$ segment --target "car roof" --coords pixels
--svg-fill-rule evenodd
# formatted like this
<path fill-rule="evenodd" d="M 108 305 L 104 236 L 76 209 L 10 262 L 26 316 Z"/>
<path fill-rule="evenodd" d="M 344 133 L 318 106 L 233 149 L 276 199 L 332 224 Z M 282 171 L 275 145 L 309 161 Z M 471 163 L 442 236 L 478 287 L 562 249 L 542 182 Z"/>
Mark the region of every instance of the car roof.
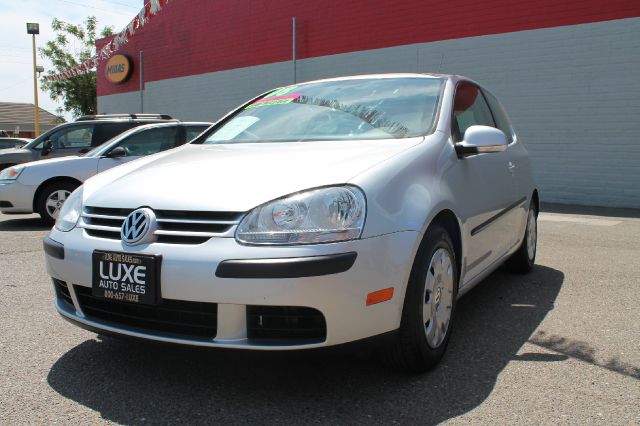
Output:
<path fill-rule="evenodd" d="M 92 120 L 76 121 L 64 123 L 61 123 L 58 127 L 66 125 L 84 125 L 88 124 L 111 123 L 118 123 L 133 122 L 144 123 L 144 125 L 161 124 L 165 125 L 178 124 L 201 125 L 212 124 L 208 122 L 190 122 L 182 121 L 178 119 L 149 119 L 145 118 L 143 119 L 108 119 Z"/>
<path fill-rule="evenodd" d="M 88 120 L 82 120 L 64 123 L 59 124 L 62 125 L 84 125 L 91 124 L 98 125 L 102 123 L 173 123 L 181 121 L 177 119 L 163 119 L 141 118 L 134 119 L 128 118 L 108 118 L 110 119 Z"/>
<path fill-rule="evenodd" d="M 128 137 L 134 134 L 137 134 L 144 131 L 156 128 L 160 128 L 167 127 L 184 125 L 195 126 L 204 126 L 209 127 L 214 123 L 210 122 L 184 122 L 176 120 L 171 120 L 145 124 L 138 126 L 132 128 L 115 136 L 112 140 L 119 138 L 126 134 Z"/>
<path fill-rule="evenodd" d="M 0 137 L 0 141 L 5 140 L 10 140 L 14 141 L 16 140 L 28 142 L 34 140 L 29 138 L 13 137 Z"/>
<path fill-rule="evenodd" d="M 130 130 L 142 131 L 149 128 L 167 127 L 171 126 L 184 125 L 188 125 L 195 126 L 193 125 L 204 126 L 210 126 L 214 123 L 210 122 L 185 122 L 177 120 L 173 120 L 171 121 L 167 121 L 151 123 L 141 125 L 131 129 Z"/>
<path fill-rule="evenodd" d="M 116 114 L 103 114 L 83 115 L 77 118 L 75 121 L 98 121 L 114 119 L 135 120 L 139 119 L 140 120 L 150 119 L 163 120 L 169 120 L 174 118 L 168 114 L 146 113 L 118 113 Z"/>
<path fill-rule="evenodd" d="M 478 85 L 478 83 L 473 80 L 464 76 L 456 74 L 426 73 L 382 73 L 378 74 L 368 74 L 345 76 L 334 77 L 314 80 L 297 83 L 296 84 L 300 85 L 323 82 L 369 79 L 380 79 L 403 78 L 437 78 L 449 80 L 456 84 L 459 81 L 468 81 Z"/>
<path fill-rule="evenodd" d="M 326 78 L 303 82 L 296 84 L 306 84 L 322 82 L 339 81 L 351 80 L 370 79 L 379 79 L 402 78 L 448 78 L 453 77 L 453 75 L 445 74 L 421 73 L 384 73 L 380 74 L 368 74 L 345 76 Z"/>

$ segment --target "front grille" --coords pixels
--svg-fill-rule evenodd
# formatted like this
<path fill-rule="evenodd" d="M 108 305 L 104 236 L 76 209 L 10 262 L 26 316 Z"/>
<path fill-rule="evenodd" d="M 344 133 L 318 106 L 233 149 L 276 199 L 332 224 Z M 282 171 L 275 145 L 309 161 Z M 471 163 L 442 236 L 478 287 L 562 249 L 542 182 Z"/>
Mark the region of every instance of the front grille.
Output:
<path fill-rule="evenodd" d="M 163 299 L 159 305 L 154 306 L 112 301 L 92 296 L 92 288 L 75 285 L 74 289 L 82 310 L 88 319 L 95 319 L 117 327 L 122 326 L 144 332 L 148 331 L 158 333 L 172 337 L 206 340 L 215 338 L 217 331 L 217 304 L 211 303 L 184 301 Z"/>
<path fill-rule="evenodd" d="M 73 305 L 73 301 L 72 299 L 66 282 L 53 278 L 54 287 L 56 292 L 57 297 L 70 304 Z"/>
<path fill-rule="evenodd" d="M 230 212 L 185 211 L 175 210 L 153 210 L 157 218 L 158 228 L 155 232 L 158 243 L 175 244 L 201 244 L 213 237 L 223 237 L 232 236 L 235 228 L 244 213 Z M 84 208 L 82 219 L 82 224 L 87 234 L 93 237 L 116 240 L 120 240 L 121 226 L 126 218 L 134 209 L 106 208 L 89 206 Z"/>
<path fill-rule="evenodd" d="M 247 334 L 249 339 L 255 343 L 279 345 L 286 344 L 306 344 L 323 342 L 326 338 L 326 322 L 322 313 L 316 309 L 305 307 L 275 306 L 247 306 Z"/>

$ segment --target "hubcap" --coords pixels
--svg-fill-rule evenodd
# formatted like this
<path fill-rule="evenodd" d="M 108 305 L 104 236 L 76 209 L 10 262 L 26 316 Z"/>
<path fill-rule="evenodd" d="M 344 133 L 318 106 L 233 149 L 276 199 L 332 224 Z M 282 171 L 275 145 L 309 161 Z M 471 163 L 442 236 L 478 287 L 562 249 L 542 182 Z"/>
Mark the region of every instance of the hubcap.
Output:
<path fill-rule="evenodd" d="M 48 213 L 52 218 L 57 219 L 61 208 L 67 198 L 70 194 L 70 191 L 64 190 L 58 190 L 51 193 L 48 197 L 46 201 L 46 209 Z"/>
<path fill-rule="evenodd" d="M 446 337 L 450 322 L 453 298 L 454 283 L 454 279 L 452 259 L 449 253 L 446 249 L 440 248 L 433 255 L 430 261 L 429 267 L 425 281 L 424 291 L 423 320 L 425 333 L 427 341 L 430 347 L 435 348 L 439 347 Z"/>
<path fill-rule="evenodd" d="M 528 214 L 527 231 L 527 253 L 530 260 L 534 258 L 536 252 L 537 240 L 537 223 L 534 209 L 530 209 Z"/>

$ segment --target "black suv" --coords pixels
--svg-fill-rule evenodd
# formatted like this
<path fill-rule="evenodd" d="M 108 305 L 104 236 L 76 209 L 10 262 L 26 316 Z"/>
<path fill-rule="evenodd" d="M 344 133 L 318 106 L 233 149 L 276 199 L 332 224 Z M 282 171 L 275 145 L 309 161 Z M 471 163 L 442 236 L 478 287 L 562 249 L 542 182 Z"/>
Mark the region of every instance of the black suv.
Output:
<path fill-rule="evenodd" d="M 82 154 L 127 130 L 142 125 L 172 120 L 171 116 L 163 114 L 110 114 L 108 115 L 93 115 L 83 116 L 74 122 L 62 124 L 44 133 L 34 140 L 21 148 L 7 149 L 0 151 L 0 171 L 13 165 L 44 159 Z"/>

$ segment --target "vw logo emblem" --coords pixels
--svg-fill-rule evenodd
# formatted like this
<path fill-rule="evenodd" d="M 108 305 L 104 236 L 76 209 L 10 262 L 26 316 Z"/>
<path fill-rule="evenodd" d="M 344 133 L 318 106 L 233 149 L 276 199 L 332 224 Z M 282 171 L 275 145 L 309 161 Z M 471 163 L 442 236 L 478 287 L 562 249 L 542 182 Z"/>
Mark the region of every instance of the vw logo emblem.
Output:
<path fill-rule="evenodd" d="M 155 213 L 149 208 L 139 208 L 128 215 L 124 221 L 121 230 L 121 238 L 124 243 L 130 246 L 154 242 L 156 238 L 155 233 L 157 226 Z"/>

